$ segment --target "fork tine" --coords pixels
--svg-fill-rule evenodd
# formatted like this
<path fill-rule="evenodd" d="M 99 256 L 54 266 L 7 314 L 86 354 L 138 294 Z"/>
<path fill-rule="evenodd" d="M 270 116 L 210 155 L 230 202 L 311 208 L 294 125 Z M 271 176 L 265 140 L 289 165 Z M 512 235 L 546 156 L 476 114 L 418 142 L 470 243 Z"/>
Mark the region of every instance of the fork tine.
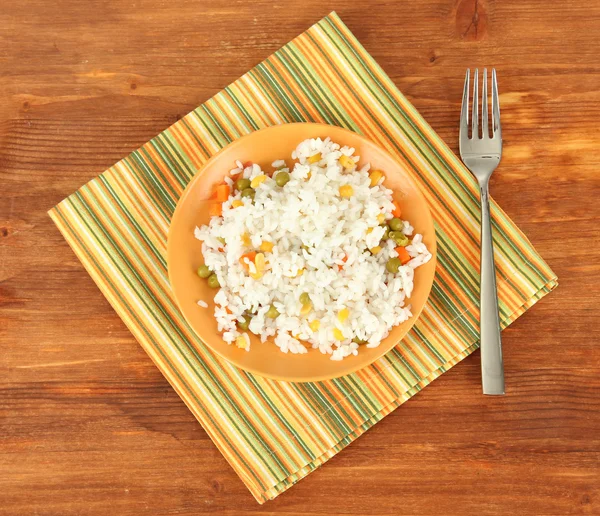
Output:
<path fill-rule="evenodd" d="M 479 128 L 478 105 L 479 100 L 478 87 L 478 70 L 476 67 L 474 74 L 473 92 L 472 109 L 472 138 L 479 138 Z"/>
<path fill-rule="evenodd" d="M 482 95 L 482 118 L 481 122 L 482 130 L 481 129 L 482 138 L 485 139 L 489 138 L 488 115 L 488 107 L 487 84 L 487 70 L 485 67 L 483 72 Z"/>
<path fill-rule="evenodd" d="M 470 75 L 470 69 L 467 69 L 465 78 L 461 111 L 460 122 L 460 137 L 468 137 L 469 115 L 468 111 L 469 105 L 469 97 Z"/>
<path fill-rule="evenodd" d="M 497 136 L 501 138 L 500 111 L 498 91 L 496 73 L 495 69 L 492 69 L 492 117 L 493 137 Z"/>

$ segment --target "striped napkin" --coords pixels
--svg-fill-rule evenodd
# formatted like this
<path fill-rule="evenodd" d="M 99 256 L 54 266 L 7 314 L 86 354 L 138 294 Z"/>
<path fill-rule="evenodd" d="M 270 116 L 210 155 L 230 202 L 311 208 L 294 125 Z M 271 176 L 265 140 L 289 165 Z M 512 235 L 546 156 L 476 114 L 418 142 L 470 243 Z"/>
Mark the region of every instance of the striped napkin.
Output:
<path fill-rule="evenodd" d="M 333 12 L 191 113 L 53 208 L 49 214 L 108 300 L 250 490 L 259 503 L 272 499 L 329 459 L 406 400 L 478 347 L 478 294 L 479 216 L 477 183 Z M 166 247 L 168 225 L 182 191 L 200 167 L 221 148 L 242 135 L 267 126 L 298 121 L 322 122 L 342 126 L 364 135 L 394 155 L 422 187 L 435 219 L 438 242 L 438 269 L 430 300 L 410 334 L 390 352 L 365 370 L 335 380 L 305 384 L 278 382 L 243 372 L 213 355 L 190 329 L 177 309 L 167 278 Z M 558 284 L 555 275 L 512 221 L 494 204 L 492 208 L 502 326 L 507 326 Z"/>

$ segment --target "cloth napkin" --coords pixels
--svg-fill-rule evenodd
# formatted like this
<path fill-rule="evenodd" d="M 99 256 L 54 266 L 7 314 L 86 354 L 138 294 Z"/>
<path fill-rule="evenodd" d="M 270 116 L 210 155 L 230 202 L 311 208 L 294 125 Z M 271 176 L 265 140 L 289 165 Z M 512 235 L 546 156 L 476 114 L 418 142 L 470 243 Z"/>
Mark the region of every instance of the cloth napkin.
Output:
<path fill-rule="evenodd" d="M 479 217 L 478 189 L 471 175 L 400 92 L 336 14 L 332 13 L 192 112 L 53 208 L 50 216 L 107 299 L 210 436 L 259 503 L 272 499 L 328 460 L 405 401 L 478 347 Z M 391 352 L 366 369 L 335 380 L 303 384 L 279 382 L 249 374 L 225 362 L 210 352 L 186 323 L 177 308 L 167 278 L 166 246 L 169 223 L 180 195 L 197 170 L 220 149 L 242 135 L 267 126 L 298 121 L 322 122 L 342 126 L 364 135 L 394 155 L 422 187 L 437 225 L 438 259 L 436 277 L 429 302 L 411 332 Z M 501 322 L 506 327 L 557 285 L 557 278 L 509 217 L 494 203 L 492 208 Z"/>

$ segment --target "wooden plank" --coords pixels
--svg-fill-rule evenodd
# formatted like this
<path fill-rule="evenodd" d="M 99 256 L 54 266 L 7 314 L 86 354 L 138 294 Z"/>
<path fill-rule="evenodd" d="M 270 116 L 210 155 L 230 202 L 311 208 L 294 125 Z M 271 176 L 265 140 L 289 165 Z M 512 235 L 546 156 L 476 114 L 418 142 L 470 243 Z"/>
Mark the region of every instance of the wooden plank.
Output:
<path fill-rule="evenodd" d="M 597 54 L 600 37 L 600 4 L 594 0 L 555 2 L 540 1 L 424 0 L 418 3 L 340 2 L 199 1 L 126 3 L 116 1 L 32 0 L 4 4 L 0 17 L 0 381 L 0 514 L 242 514 L 478 514 L 560 515 L 600 513 L 600 311 L 599 165 L 600 71 Z M 562 285 L 506 330 L 504 337 L 508 396 L 488 399 L 480 394 L 477 352 L 428 387 L 316 472 L 264 507 L 259 506 L 102 296 L 46 215 L 47 209 L 221 89 L 334 8 L 434 128 L 456 150 L 462 80 L 466 66 L 496 66 L 499 75 L 505 148 L 502 164 L 493 179 L 492 194 L 529 237 L 559 276 Z"/>

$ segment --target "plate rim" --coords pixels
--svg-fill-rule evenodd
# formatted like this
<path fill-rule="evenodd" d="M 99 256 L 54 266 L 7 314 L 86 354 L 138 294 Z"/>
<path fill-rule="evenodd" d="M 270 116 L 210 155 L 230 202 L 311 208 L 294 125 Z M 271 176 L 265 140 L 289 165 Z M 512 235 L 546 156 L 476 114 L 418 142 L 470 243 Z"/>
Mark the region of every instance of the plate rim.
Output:
<path fill-rule="evenodd" d="M 307 122 L 291 122 L 264 127 L 241 136 L 227 144 L 212 156 L 199 168 L 186 186 L 177 202 L 169 224 L 167 235 L 167 275 L 170 289 L 179 311 L 188 325 L 196 336 L 212 352 L 222 360 L 244 371 L 264 378 L 291 383 L 306 383 L 331 380 L 355 373 L 370 366 L 389 352 L 402 341 L 418 321 L 429 299 L 434 282 L 437 263 L 437 238 L 435 232 L 435 223 L 426 198 L 419 183 L 410 176 L 404 172 L 404 166 L 392 155 L 385 149 L 362 134 L 343 127 L 330 124 Z M 340 371 L 335 374 L 313 375 L 309 377 L 296 377 L 273 374 L 266 374 L 251 367 L 247 367 L 232 359 L 223 355 L 214 347 L 203 339 L 182 308 L 174 285 L 171 264 L 171 257 L 174 252 L 171 235 L 174 224 L 180 212 L 180 205 L 184 203 L 196 182 L 200 180 L 204 171 L 224 153 L 239 145 L 246 139 L 260 133 L 291 125 L 300 126 L 311 126 L 315 133 L 332 128 L 349 133 L 376 147 L 381 152 L 398 165 L 402 172 L 423 198 L 424 202 L 432 228 L 431 243 L 428 247 L 432 255 L 431 259 L 433 271 L 425 300 L 419 311 L 412 314 L 412 322 L 400 339 L 390 346 L 383 346 L 381 353 L 377 353 L 372 361 L 357 368 L 351 365 L 343 366 L 344 361 L 339 361 Z M 266 341 L 274 345 L 270 338 Z"/>

